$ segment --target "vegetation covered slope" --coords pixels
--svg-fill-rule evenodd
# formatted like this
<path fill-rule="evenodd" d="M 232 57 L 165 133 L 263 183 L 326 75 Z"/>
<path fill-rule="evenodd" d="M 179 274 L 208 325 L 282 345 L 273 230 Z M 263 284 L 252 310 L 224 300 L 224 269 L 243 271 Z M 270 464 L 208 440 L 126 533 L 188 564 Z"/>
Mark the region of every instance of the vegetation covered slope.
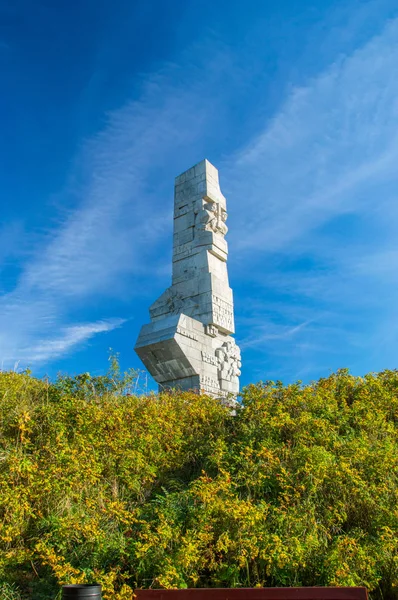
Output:
<path fill-rule="evenodd" d="M 356 379 L 345 370 L 307 386 L 269 383 L 249 386 L 243 393 L 243 404 L 234 417 L 215 400 L 187 392 L 137 397 L 125 394 L 125 381 L 117 371 L 107 378 L 63 377 L 53 384 L 9 371 L 0 375 L 0 598 L 55 598 L 60 583 L 102 582 L 106 598 L 131 599 L 134 587 L 366 585 L 374 598 L 397 598 L 398 570 L 398 372 L 388 371 Z"/>

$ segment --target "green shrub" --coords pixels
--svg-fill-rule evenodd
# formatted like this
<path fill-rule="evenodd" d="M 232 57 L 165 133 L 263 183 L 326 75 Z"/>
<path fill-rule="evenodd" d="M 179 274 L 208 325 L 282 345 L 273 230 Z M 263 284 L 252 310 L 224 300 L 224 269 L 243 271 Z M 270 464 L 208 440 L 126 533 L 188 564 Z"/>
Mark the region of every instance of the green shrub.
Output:
<path fill-rule="evenodd" d="M 14 585 L 6 583 L 1 583 L 0 581 L 0 600 L 22 600 L 22 598 L 18 590 Z"/>
<path fill-rule="evenodd" d="M 214 399 L 192 393 L 168 393 L 144 396 L 130 395 L 133 374 L 119 374 L 115 363 L 107 380 L 86 375 L 60 378 L 53 384 L 35 379 L 28 374 L 0 373 L 0 581 L 15 582 L 28 598 L 55 598 L 61 583 L 101 582 L 105 598 L 129 599 L 135 587 L 366 585 L 375 599 L 397 598 L 398 570 L 398 372 L 387 371 L 358 378 L 344 370 L 309 385 L 269 383 L 248 386 L 242 393 L 242 404 L 234 417 Z"/>

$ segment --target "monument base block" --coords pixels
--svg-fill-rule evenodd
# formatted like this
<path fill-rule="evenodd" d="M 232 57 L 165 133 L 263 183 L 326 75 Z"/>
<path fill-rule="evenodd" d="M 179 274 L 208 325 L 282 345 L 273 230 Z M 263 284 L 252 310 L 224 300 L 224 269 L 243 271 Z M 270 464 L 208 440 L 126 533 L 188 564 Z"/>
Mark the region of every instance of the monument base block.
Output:
<path fill-rule="evenodd" d="M 169 389 L 193 390 L 205 393 L 218 398 L 226 398 L 236 396 L 239 390 L 240 355 L 234 339 L 230 336 L 220 333 L 216 327 L 209 326 L 184 314 L 167 316 L 158 321 L 142 326 L 135 348 L 136 352 L 159 385 L 159 390 Z"/>

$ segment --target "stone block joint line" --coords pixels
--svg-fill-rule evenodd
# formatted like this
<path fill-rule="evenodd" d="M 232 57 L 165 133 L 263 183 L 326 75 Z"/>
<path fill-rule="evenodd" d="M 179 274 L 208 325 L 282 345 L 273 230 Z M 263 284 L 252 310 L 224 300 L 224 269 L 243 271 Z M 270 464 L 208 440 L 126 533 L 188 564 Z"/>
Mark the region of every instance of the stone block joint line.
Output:
<path fill-rule="evenodd" d="M 220 399 L 233 401 L 239 391 L 239 381 L 241 362 L 240 350 L 231 334 L 235 333 L 233 302 L 233 294 L 229 284 L 227 268 L 228 246 L 225 239 L 228 229 L 226 225 L 227 215 L 226 200 L 220 189 L 218 171 L 210 162 L 205 159 L 175 178 L 172 274 L 172 284 L 150 307 L 150 323 L 142 327 L 134 349 L 159 386 L 159 390 L 172 388 L 200 391 Z"/>

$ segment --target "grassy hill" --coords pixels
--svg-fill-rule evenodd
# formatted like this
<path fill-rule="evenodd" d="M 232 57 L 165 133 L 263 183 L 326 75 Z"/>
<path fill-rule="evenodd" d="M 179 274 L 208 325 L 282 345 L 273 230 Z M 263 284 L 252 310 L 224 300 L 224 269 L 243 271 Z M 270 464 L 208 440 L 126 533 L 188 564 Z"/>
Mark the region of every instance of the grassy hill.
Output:
<path fill-rule="evenodd" d="M 175 393 L 137 397 L 126 394 L 133 374 L 120 374 L 115 362 L 109 376 L 93 378 L 86 374 L 74 378 L 61 376 L 54 384 L 33 378 L 29 373 L 0 372 L 0 600 L 55 598 L 60 584 L 99 581 L 104 587 L 104 598 L 131 599 L 134 587 L 366 585 L 375 599 L 398 598 L 398 374 L 391 370 L 357 379 L 344 370 L 306 386 L 268 382 L 250 386 L 243 391 L 242 406 L 234 417 L 214 399 L 191 393 Z"/>

